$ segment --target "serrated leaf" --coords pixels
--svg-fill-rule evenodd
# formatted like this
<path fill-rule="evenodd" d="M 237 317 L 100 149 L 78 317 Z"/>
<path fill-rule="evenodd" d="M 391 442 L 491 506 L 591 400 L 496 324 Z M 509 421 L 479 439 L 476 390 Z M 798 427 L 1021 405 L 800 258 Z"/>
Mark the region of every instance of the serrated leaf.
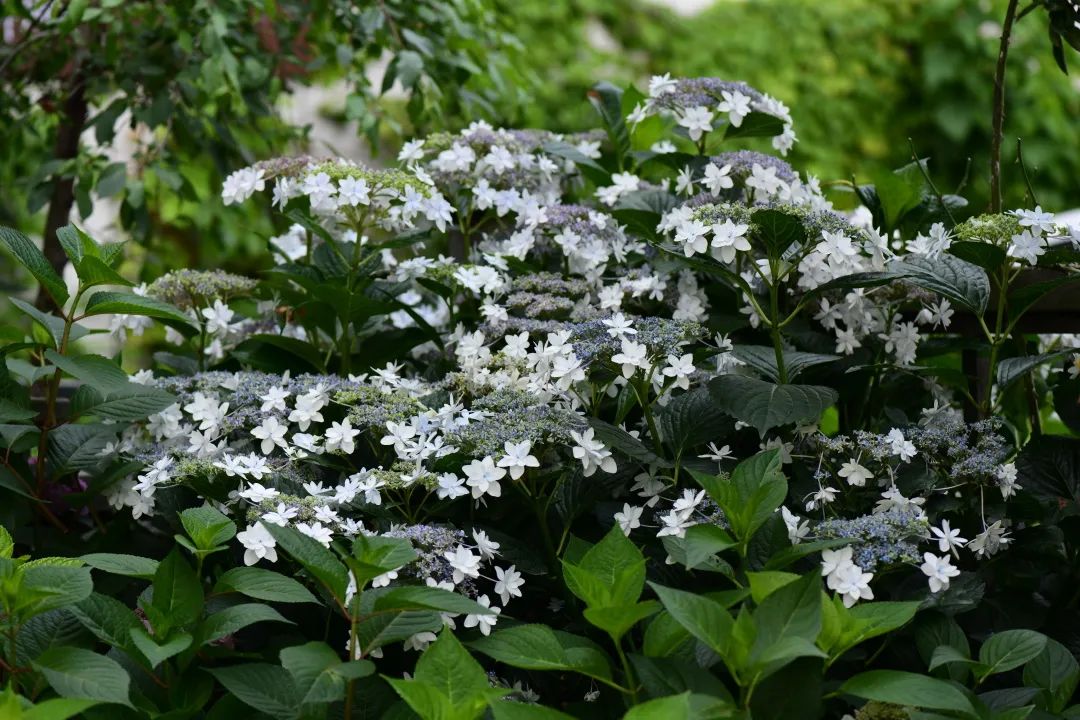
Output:
<path fill-rule="evenodd" d="M 768 379 L 774 382 L 779 382 L 779 375 L 774 348 L 769 346 L 758 346 L 736 345 L 731 352 L 739 360 L 761 373 Z M 794 351 L 783 351 L 783 358 L 784 366 L 788 379 L 792 380 L 805 370 L 811 367 L 840 360 L 840 356 Z"/>
<path fill-rule="evenodd" d="M 434 610 L 457 614 L 489 614 L 490 610 L 463 595 L 440 588 L 416 585 L 390 588 L 376 596 L 373 607 L 375 611 L 402 610 Z"/>
<path fill-rule="evenodd" d="M 522 669 L 547 671 L 573 671 L 596 679 L 611 680 L 610 668 L 604 655 L 590 641 L 563 633 L 557 633 L 545 625 L 531 624 L 496 631 L 489 636 L 479 638 L 469 643 L 469 647 L 488 656 L 497 661 Z"/>
<path fill-rule="evenodd" d="M 123 314 L 145 316 L 158 319 L 172 321 L 184 326 L 191 327 L 191 319 L 178 308 L 153 298 L 120 292 L 102 291 L 96 293 L 89 298 L 83 312 L 85 316 L 93 316 L 107 314 Z"/>
<path fill-rule="evenodd" d="M 9 297 L 8 300 L 18 309 L 30 318 L 47 332 L 53 343 L 54 348 L 59 347 L 62 340 L 65 322 L 62 318 L 50 313 L 43 312 L 32 305 L 14 297 Z M 72 324 L 69 330 L 69 343 L 79 339 L 87 335 L 89 331 L 85 328 L 77 324 Z"/>
<path fill-rule="evenodd" d="M 220 668 L 208 668 L 206 671 L 213 675 L 225 688 L 243 703 L 275 718 L 283 720 L 290 720 L 298 715 L 301 697 L 291 675 L 284 669 L 278 666 L 262 663 L 254 663 Z"/>
<path fill-rule="evenodd" d="M 265 526 L 277 543 L 279 548 L 285 551 L 305 569 L 310 575 L 324 586 L 338 602 L 344 602 L 345 592 L 348 582 L 347 568 L 335 557 L 333 553 L 311 538 L 290 527 L 281 527 L 271 524 Z"/>
<path fill-rule="evenodd" d="M 122 276 L 102 260 L 94 256 L 86 256 L 75 265 L 77 274 L 84 287 L 91 287 L 99 285 L 118 285 L 129 287 L 135 285 Z"/>
<path fill-rule="evenodd" d="M 232 520 L 216 509 L 208 505 L 200 507 L 186 509 L 180 513 L 181 523 L 189 537 L 194 541 L 196 547 L 202 551 L 211 550 L 229 541 L 236 533 L 236 526 Z"/>
<path fill-rule="evenodd" d="M 719 435 L 729 424 L 727 417 L 715 404 L 707 391 L 700 387 L 672 398 L 660 411 L 658 419 L 659 429 L 665 443 L 674 450 L 676 456 L 680 456 L 688 448 L 716 440 Z"/>
<path fill-rule="evenodd" d="M 44 675 L 49 684 L 61 697 L 86 699 L 119 704 L 131 707 L 129 696 L 130 679 L 123 667 L 112 659 L 81 648 L 69 647 L 54 647 L 39 655 L 33 663 L 34 667 Z"/>
<path fill-rule="evenodd" d="M 435 632 L 443 627 L 441 615 L 434 611 L 406 611 L 398 613 L 391 613 L 369 616 L 360 622 L 357 629 L 359 644 L 365 655 L 373 650 L 388 644 L 402 641 L 420 632 Z"/>
<path fill-rule="evenodd" d="M 655 464 L 660 467 L 672 467 L 669 462 L 657 455 L 639 440 L 620 428 L 597 418 L 589 417 L 588 421 L 590 426 L 594 429 L 594 438 L 609 448 L 625 456 L 646 464 Z"/>
<path fill-rule="evenodd" d="M 153 579 L 151 605 L 167 621 L 167 627 L 153 629 L 158 633 L 167 633 L 169 628 L 182 626 L 193 622 L 200 617 L 203 607 L 203 592 L 201 582 L 178 548 L 174 548 L 158 566 Z"/>
<path fill-rule="evenodd" d="M 55 302 L 57 306 L 61 307 L 68 301 L 69 297 L 66 285 L 41 251 L 26 235 L 13 229 L 5 227 L 0 227 L 0 242 L 23 266 L 27 268 Z"/>
<path fill-rule="evenodd" d="M 82 624 L 99 639 L 113 647 L 123 650 L 131 654 L 134 648 L 131 631 L 143 628 L 141 621 L 129 607 L 110 596 L 96 592 L 68 609 Z"/>
<path fill-rule="evenodd" d="M 949 254 L 945 254 L 933 259 L 925 257 L 908 255 L 902 260 L 893 263 L 888 267 L 890 271 L 923 288 L 935 292 L 980 316 L 985 313 L 990 295 L 990 283 L 986 272 L 980 267 Z"/>
<path fill-rule="evenodd" d="M 800 219 L 796 216 L 790 213 L 774 209 L 761 209 L 754 211 L 751 215 L 752 229 L 752 239 L 762 244 L 770 258 L 777 259 L 784 255 L 787 250 L 793 246 L 801 246 L 807 241 L 806 232 Z"/>
<path fill-rule="evenodd" d="M 144 579 L 152 579 L 158 567 L 158 561 L 133 555 L 108 553 L 92 553 L 80 557 L 81 560 L 91 567 L 109 573 Z"/>
<path fill-rule="evenodd" d="M 770 428 L 791 424 L 816 421 L 826 409 L 836 401 L 838 394 L 832 388 L 810 385 L 775 384 L 753 378 L 735 375 L 724 375 L 709 381 L 709 392 L 716 403 L 724 412 L 756 428 L 763 437 Z"/>
<path fill-rule="evenodd" d="M 256 603 L 246 603 L 225 608 L 208 616 L 199 626 L 199 645 L 203 646 L 220 640 L 246 627 L 261 622 L 275 622 L 293 624 L 268 605 Z"/>
<path fill-rule="evenodd" d="M 295 579 L 267 569 L 251 567 L 237 567 L 229 570 L 220 577 L 214 588 L 215 594 L 233 591 L 253 598 L 272 602 L 295 603 L 319 603 L 318 599 L 306 588 Z"/>
<path fill-rule="evenodd" d="M 1028 356 L 1006 358 L 997 362 L 996 379 L 999 393 L 1041 365 L 1070 356 L 1077 349 L 1066 349 L 1057 351 Z"/>
<path fill-rule="evenodd" d="M 657 594 L 664 607 L 677 622 L 691 634 L 723 658 L 727 652 L 735 622 L 729 613 L 719 603 L 697 594 L 666 587 L 650 582 L 650 586 Z"/>
<path fill-rule="evenodd" d="M 71 471 L 87 469 L 97 466 L 102 462 L 101 452 L 109 442 L 116 438 L 117 428 L 113 426 L 91 425 L 69 425 L 57 427 L 49 433 L 47 457 L 54 474 L 64 474 Z"/>
<path fill-rule="evenodd" d="M 173 634 L 165 643 L 159 644 L 156 639 L 150 636 L 141 625 L 130 631 L 132 643 L 147 660 L 152 668 L 156 668 L 162 663 L 190 647 L 193 639 L 191 635 L 184 633 Z"/>

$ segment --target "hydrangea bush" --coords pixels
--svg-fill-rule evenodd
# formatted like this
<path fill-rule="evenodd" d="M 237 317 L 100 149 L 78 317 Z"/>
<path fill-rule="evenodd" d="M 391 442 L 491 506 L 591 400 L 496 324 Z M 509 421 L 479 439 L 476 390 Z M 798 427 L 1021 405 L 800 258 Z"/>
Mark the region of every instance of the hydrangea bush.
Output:
<path fill-rule="evenodd" d="M 10 330 L 0 371 L 4 493 L 12 500 L 0 538 L 3 706 L 14 717 L 134 717 L 711 718 L 1005 718 L 1077 716 L 1077 620 L 1080 353 L 1073 338 L 1032 320 L 1080 276 L 1080 234 L 1037 206 L 995 215 L 973 215 L 961 197 L 939 193 L 922 158 L 875 185 L 833 184 L 861 202 L 856 212 L 835 209 L 836 195 L 780 158 L 797 141 L 791 112 L 779 101 L 740 82 L 653 77 L 647 93 L 600 84 L 590 94 L 602 127 L 581 136 L 484 125 L 407 142 L 393 168 L 372 168 L 342 158 L 284 157 L 237 169 L 224 183 L 222 203 L 265 203 L 281 230 L 267 241 L 267 269 L 258 278 L 183 268 L 136 287 L 117 271 L 122 251 L 68 226 L 60 235 L 79 280 L 70 291 L 26 237 L 5 229 L 0 237 L 63 310 L 52 315 L 11 297 L 32 326 Z M 121 343 L 144 333 L 163 349 L 135 375 L 89 349 L 98 314 Z M 82 545 L 39 540 L 47 532 Z"/>

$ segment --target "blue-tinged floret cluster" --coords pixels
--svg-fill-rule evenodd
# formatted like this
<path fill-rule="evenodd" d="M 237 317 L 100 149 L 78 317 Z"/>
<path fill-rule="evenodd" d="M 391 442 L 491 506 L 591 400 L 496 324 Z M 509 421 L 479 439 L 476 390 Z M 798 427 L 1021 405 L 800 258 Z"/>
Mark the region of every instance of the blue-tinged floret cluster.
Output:
<path fill-rule="evenodd" d="M 529 441 L 536 445 L 547 443 L 563 444 L 571 442 L 571 432 L 583 430 L 584 425 L 580 416 L 574 412 L 538 402 L 535 396 L 523 391 L 508 389 L 499 389 L 472 402 L 472 409 L 485 413 L 485 417 L 474 420 L 467 425 L 456 428 L 447 434 L 448 441 L 467 454 L 479 458 L 489 455 L 500 455 L 506 442 L 517 443 Z"/>
<path fill-rule="evenodd" d="M 929 522 L 919 513 L 908 508 L 893 508 L 884 512 L 847 519 L 835 519 L 822 522 L 813 529 L 818 539 L 852 539 L 853 561 L 866 572 L 876 572 L 879 568 L 905 563 L 918 563 L 921 557 L 917 543 L 929 534 Z"/>

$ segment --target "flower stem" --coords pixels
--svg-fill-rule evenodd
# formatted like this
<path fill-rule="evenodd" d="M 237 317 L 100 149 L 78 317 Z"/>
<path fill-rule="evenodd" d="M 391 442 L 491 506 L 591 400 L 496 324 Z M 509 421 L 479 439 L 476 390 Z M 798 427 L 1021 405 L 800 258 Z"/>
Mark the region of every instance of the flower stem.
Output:
<path fill-rule="evenodd" d="M 1001 148 L 1003 140 L 1003 129 L 1005 110 L 1005 78 L 1007 59 L 1012 29 L 1016 16 L 1018 0 L 1009 0 L 1000 38 L 999 50 L 994 79 L 991 151 L 990 184 L 990 213 L 1000 213 L 1002 209 L 1001 168 Z"/>

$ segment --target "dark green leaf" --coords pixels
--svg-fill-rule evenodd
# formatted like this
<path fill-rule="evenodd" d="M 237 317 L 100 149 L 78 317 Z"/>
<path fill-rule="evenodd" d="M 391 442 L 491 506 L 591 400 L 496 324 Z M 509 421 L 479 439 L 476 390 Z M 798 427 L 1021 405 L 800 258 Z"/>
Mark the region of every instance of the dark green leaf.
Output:
<path fill-rule="evenodd" d="M 0 227 L 0 242 L 14 255 L 17 260 L 27 268 L 60 308 L 67 302 L 69 295 L 65 284 L 41 251 L 27 236 L 13 229 L 5 227 Z"/>
<path fill-rule="evenodd" d="M 730 415 L 755 427 L 762 436 L 771 428 L 794 423 L 816 422 L 825 410 L 836 401 L 838 394 L 832 388 L 810 385 L 775 384 L 753 378 L 736 375 L 722 375 L 709 382 L 709 392 L 719 408 Z"/>
<path fill-rule="evenodd" d="M 67 647 L 54 647 L 41 654 L 33 663 L 35 669 L 42 673 L 55 692 L 65 698 L 78 698 L 131 706 L 129 699 L 129 676 L 122 666 L 112 659 L 81 648 Z"/>

